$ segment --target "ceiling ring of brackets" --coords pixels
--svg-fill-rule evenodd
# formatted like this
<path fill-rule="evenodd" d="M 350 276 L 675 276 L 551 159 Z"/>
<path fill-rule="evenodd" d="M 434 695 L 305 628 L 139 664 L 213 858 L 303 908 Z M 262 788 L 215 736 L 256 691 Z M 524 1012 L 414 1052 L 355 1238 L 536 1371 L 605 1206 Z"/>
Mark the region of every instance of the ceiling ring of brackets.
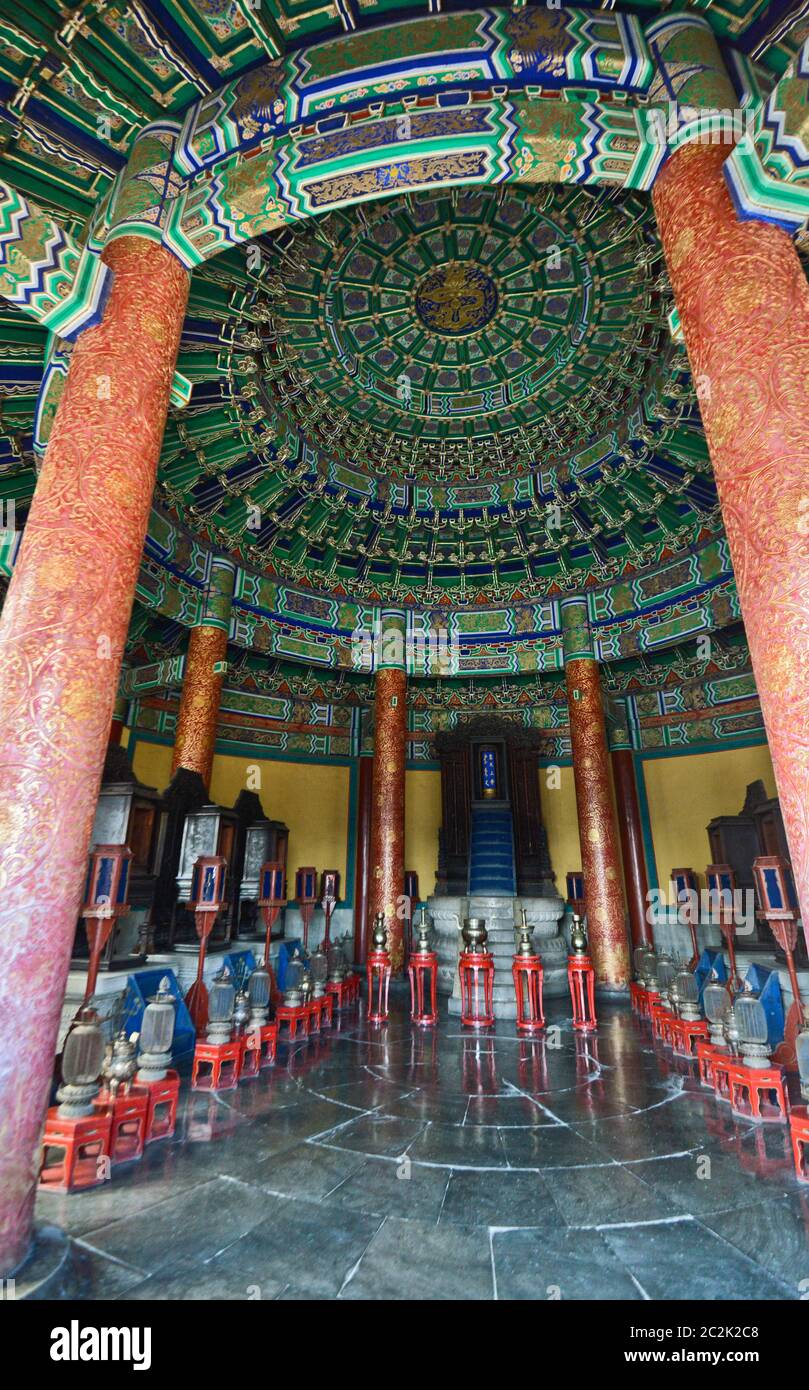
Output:
<path fill-rule="evenodd" d="M 414 35 L 414 23 L 358 33 L 252 70 L 192 107 L 179 133 L 174 119 L 151 125 L 136 144 L 137 157 L 120 177 L 93 233 L 97 240 L 134 230 L 163 239 L 193 264 L 202 264 L 240 242 L 312 215 L 312 226 L 324 214 L 431 185 L 559 180 L 647 188 L 665 152 L 639 117 L 655 99 L 656 74 L 670 44 L 673 64 L 682 63 L 681 45 L 711 34 L 703 19 L 667 17 L 643 31 L 638 19 L 612 11 L 503 10 L 453 14 L 417 22 L 424 58 L 407 72 L 386 70 L 393 34 Z M 609 575 L 609 562 L 586 573 L 563 551 L 562 576 L 523 573 L 513 580 L 502 563 L 490 566 L 492 577 L 454 594 L 433 583 L 427 602 L 464 605 L 472 628 L 486 625 L 474 616 L 475 603 L 509 613 L 498 633 L 515 641 L 526 635 L 521 600 L 536 591 L 582 587 Z M 649 550 L 640 534 L 616 572 L 644 570 L 648 591 L 669 592 L 647 567 L 661 561 L 666 569 L 672 552 L 709 552 L 711 504 L 703 498 L 703 524 L 696 534 L 656 538 Z M 306 621 L 307 556 L 290 560 L 285 538 L 270 556 L 270 581 L 286 594 L 266 610 L 297 606 Z M 380 574 L 338 576 L 333 592 L 360 590 L 371 605 L 388 592 Z M 193 520 L 205 544 L 234 541 L 204 508 Z M 296 485 L 319 499 L 322 474 L 293 464 L 287 471 Z M 732 48 L 727 55 L 738 92 L 751 91 L 752 67 Z M 693 590 L 681 585 L 677 596 L 685 610 L 716 576 L 701 575 Z M 262 582 L 250 569 L 259 559 L 252 550 L 245 555 L 244 590 Z M 489 511 L 497 528 L 512 524 L 516 504 L 506 502 L 505 517 Z M 420 592 L 397 588 L 393 596 L 415 606 Z M 345 489 L 337 493 L 337 506 L 353 506 Z M 591 480 L 584 471 L 579 491 L 585 501 Z M 444 521 L 441 508 L 428 511 L 433 526 Z M 163 500 L 175 511 L 180 501 L 167 492 Z M 649 495 L 633 502 L 648 513 Z M 654 38 L 655 63 L 649 58 L 649 34 Z M 450 32 L 460 35 L 455 51 L 448 39 Z M 655 441 L 640 437 L 641 453 Z M 192 601 L 180 621 L 192 620 Z"/>

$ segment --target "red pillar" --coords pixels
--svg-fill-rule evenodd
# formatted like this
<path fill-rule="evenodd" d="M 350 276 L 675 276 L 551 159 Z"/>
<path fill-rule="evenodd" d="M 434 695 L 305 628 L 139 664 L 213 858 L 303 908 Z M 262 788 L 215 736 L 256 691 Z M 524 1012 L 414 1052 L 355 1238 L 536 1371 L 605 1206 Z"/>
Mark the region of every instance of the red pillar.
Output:
<path fill-rule="evenodd" d="M 696 387 L 717 485 L 804 921 L 809 917 L 809 430 L 809 287 L 792 242 L 782 230 L 762 222 L 737 220 L 721 171 L 728 147 L 690 144 L 677 151 L 664 166 L 655 184 L 653 202 Z"/>
<path fill-rule="evenodd" d="M 402 970 L 404 959 L 403 920 L 398 911 L 404 888 L 405 774 L 407 724 L 405 654 L 405 617 L 397 612 L 383 613 L 378 643 L 378 667 L 375 677 L 375 711 L 371 837 L 371 875 L 368 921 L 380 912 L 385 916 L 392 967 L 395 972 Z"/>
<path fill-rule="evenodd" d="M 624 748 L 613 748 L 611 755 L 619 831 L 633 947 L 653 944 L 653 931 L 647 919 L 648 901 L 648 884 L 634 762 L 632 750 Z"/>
<path fill-rule="evenodd" d="M 356 835 L 355 895 L 354 940 L 354 963 L 359 966 L 365 964 L 367 951 L 368 917 L 368 903 L 371 855 L 371 826 L 373 767 L 372 758 L 360 755 L 358 762 L 358 789 Z"/>
<path fill-rule="evenodd" d="M 588 938 L 597 984 L 610 990 L 626 989 L 631 978 L 629 953 L 625 923 L 618 842 L 613 807 L 605 721 L 599 669 L 590 637 L 585 598 L 578 596 L 561 602 L 566 681 L 578 822 L 584 878 Z"/>
<path fill-rule="evenodd" d="M 222 686 L 226 669 L 226 657 L 235 574 L 235 565 L 223 557 L 213 557 L 200 623 L 190 630 L 172 761 L 172 775 L 180 768 L 198 773 L 205 786 L 209 790 L 213 764 Z"/>
<path fill-rule="evenodd" d="M 171 254 L 151 241 L 125 236 L 103 253 L 115 276 L 102 323 L 84 332 L 77 342 L 0 623 L 0 980 L 0 1275 L 23 1260 L 28 1247 L 43 1122 L 50 1089 L 59 1021 L 86 867 L 89 841 L 115 699 L 119 670 L 143 548 L 188 289 L 189 275 Z"/>

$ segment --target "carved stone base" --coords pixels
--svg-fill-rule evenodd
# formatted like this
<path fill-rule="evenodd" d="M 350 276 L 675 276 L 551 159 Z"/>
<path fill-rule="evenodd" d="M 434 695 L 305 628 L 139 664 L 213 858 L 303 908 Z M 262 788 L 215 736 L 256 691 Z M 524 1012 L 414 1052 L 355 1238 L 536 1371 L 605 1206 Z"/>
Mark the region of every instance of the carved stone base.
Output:
<path fill-rule="evenodd" d="M 449 1013 L 456 1016 L 460 1014 L 458 960 L 461 943 L 460 927 L 466 916 L 484 917 L 489 935 L 487 944 L 495 960 L 494 1008 L 495 1018 L 516 1019 L 516 1004 L 511 969 L 515 947 L 514 928 L 520 917 L 520 908 L 525 907 L 528 919 L 534 926 L 533 940 L 544 967 L 544 997 L 564 996 L 567 992 L 567 944 L 559 929 L 565 908 L 562 899 L 557 897 L 536 898 L 496 896 L 455 897 L 436 895 L 428 900 L 428 910 L 434 921 L 434 948 L 439 958 L 438 991 L 449 996 Z"/>

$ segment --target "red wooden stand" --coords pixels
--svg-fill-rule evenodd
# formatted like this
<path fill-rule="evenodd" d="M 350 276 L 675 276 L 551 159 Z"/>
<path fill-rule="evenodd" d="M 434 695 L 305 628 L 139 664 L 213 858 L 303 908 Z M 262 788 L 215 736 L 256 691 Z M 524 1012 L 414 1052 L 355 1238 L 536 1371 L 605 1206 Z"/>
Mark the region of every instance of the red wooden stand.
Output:
<path fill-rule="evenodd" d="M 534 1033 L 541 1031 L 545 1026 L 543 1007 L 543 969 L 541 959 L 538 955 L 525 955 L 517 953 L 513 958 L 512 971 L 517 1007 L 516 1027 L 519 1032 Z"/>
<path fill-rule="evenodd" d="M 659 1002 L 659 995 L 656 991 L 647 989 L 633 981 L 630 985 L 630 997 L 633 1010 L 637 1013 L 640 1018 L 651 1019 L 651 1009 L 654 1004 Z"/>
<path fill-rule="evenodd" d="M 308 1005 L 289 1005 L 279 1004 L 275 1011 L 275 1019 L 279 1036 L 282 1025 L 287 1024 L 288 1036 L 289 1040 L 295 1040 L 298 1028 L 300 1026 L 304 1036 L 309 1037 L 310 1011 Z"/>
<path fill-rule="evenodd" d="M 42 1143 L 43 1157 L 38 1183 L 40 1187 L 62 1192 L 74 1191 L 99 1185 L 109 1176 L 106 1163 L 98 1160 L 109 1159 L 112 1115 L 108 1109 L 75 1119 L 61 1117 L 58 1112 L 59 1106 L 48 1109 Z"/>
<path fill-rule="evenodd" d="M 720 1049 L 708 1041 L 698 1040 L 696 1044 L 696 1053 L 698 1064 L 700 1084 L 705 1087 L 715 1089 L 714 1069 L 717 1062 L 728 1056 L 727 1049 Z"/>
<path fill-rule="evenodd" d="M 573 1028 L 581 1030 L 594 1029 L 597 1025 L 594 992 L 594 971 L 590 957 L 584 954 L 571 954 L 568 958 L 568 978 L 573 1010 Z"/>
<path fill-rule="evenodd" d="M 222 1044 L 212 1043 L 202 1040 L 197 1041 L 194 1054 L 191 1085 L 192 1090 L 223 1090 L 236 1088 L 240 1079 L 243 1047 L 243 1039 L 236 1039 Z"/>
<path fill-rule="evenodd" d="M 653 1037 L 662 1042 L 671 1039 L 671 1026 L 676 1020 L 676 1015 L 669 1009 L 658 1001 L 651 1005 L 650 1015 Z"/>
<path fill-rule="evenodd" d="M 737 1114 L 769 1122 L 788 1123 L 789 1103 L 785 1086 L 785 1069 L 777 1064 L 767 1068 L 752 1068 L 737 1060 L 729 1070 L 730 1098 L 732 1111 Z"/>
<path fill-rule="evenodd" d="M 145 1143 L 148 1144 L 157 1140 L 173 1136 L 176 1126 L 176 1118 L 179 1096 L 180 1080 L 179 1073 L 170 1069 L 163 1080 L 152 1082 L 138 1081 L 138 1085 L 148 1090 L 149 1094 Z"/>
<path fill-rule="evenodd" d="M 389 988 L 391 973 L 391 962 L 389 953 L 385 950 L 369 952 L 367 958 L 368 1021 L 375 1024 L 387 1021 L 389 1016 L 388 1008 Z"/>
<path fill-rule="evenodd" d="M 102 1090 L 93 1103 L 98 1113 L 108 1112 L 111 1117 L 111 1126 L 108 1153 L 113 1164 L 139 1159 L 142 1155 L 145 1143 L 148 1122 L 149 1096 L 148 1088 L 134 1085 L 126 1092 L 119 1092 L 114 1097 Z"/>
<path fill-rule="evenodd" d="M 674 1053 L 679 1056 L 690 1057 L 694 1055 L 695 1045 L 702 1040 L 706 1040 L 709 1036 L 709 1026 L 706 1020 L 687 1020 L 677 1017 L 671 1025 L 670 1034 Z"/>
<path fill-rule="evenodd" d="M 411 1021 L 420 1026 L 433 1026 L 438 1022 L 437 999 L 437 978 L 438 958 L 435 952 L 411 951 L 408 969 L 411 994 Z"/>
<path fill-rule="evenodd" d="M 459 958 L 460 991 L 461 995 L 461 1021 L 463 1026 L 479 1028 L 494 1026 L 493 1000 L 494 960 L 488 952 L 462 951 Z"/>
<path fill-rule="evenodd" d="M 809 1182 L 809 1167 L 807 1163 L 806 1147 L 809 1143 L 809 1109 L 804 1105 L 796 1105 L 790 1112 L 789 1121 L 795 1172 L 799 1180 L 803 1182 Z"/>

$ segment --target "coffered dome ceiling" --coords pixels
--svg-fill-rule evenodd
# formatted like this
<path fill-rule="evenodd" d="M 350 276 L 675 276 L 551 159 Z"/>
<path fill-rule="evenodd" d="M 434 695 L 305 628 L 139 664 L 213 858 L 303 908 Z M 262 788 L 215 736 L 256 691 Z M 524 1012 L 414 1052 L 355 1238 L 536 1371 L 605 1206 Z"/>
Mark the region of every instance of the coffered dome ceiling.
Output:
<path fill-rule="evenodd" d="M 190 409 L 176 417 L 176 448 L 164 452 L 161 492 L 175 517 L 210 543 L 225 546 L 252 567 L 324 588 L 385 600 L 481 603 L 572 588 L 651 563 L 712 533 L 717 501 L 684 352 L 669 333 L 670 294 L 648 198 L 563 187 L 416 195 L 337 213 L 295 232 L 281 232 L 244 254 L 232 253 L 195 275 L 182 370 L 194 368 L 193 336 L 204 336 L 194 296 L 230 284 L 231 292 L 219 311 L 217 372 L 223 387 L 215 408 L 197 388 Z M 221 450 L 225 427 L 237 426 L 240 447 Z"/>

